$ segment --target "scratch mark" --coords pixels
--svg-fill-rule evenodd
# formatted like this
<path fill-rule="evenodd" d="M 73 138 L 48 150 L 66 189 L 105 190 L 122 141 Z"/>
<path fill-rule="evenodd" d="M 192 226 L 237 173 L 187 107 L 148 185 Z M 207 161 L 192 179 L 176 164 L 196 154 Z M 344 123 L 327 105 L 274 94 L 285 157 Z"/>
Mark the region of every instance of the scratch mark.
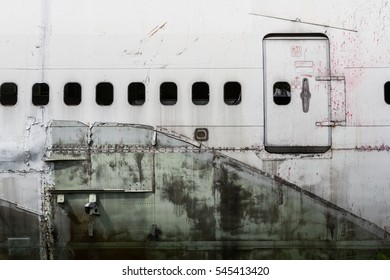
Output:
<path fill-rule="evenodd" d="M 184 52 L 188 50 L 188 47 L 185 48 L 180 52 L 175 55 L 179 56 L 184 53 Z"/>
<path fill-rule="evenodd" d="M 127 55 L 140 56 L 142 55 L 142 52 L 140 51 L 134 52 L 127 50 L 122 51 Z"/>
<path fill-rule="evenodd" d="M 249 15 L 262 17 L 280 20 L 293 22 L 302 24 L 306 24 L 310 25 L 319 26 L 327 28 L 331 28 L 334 29 L 347 31 L 352 32 L 359 32 L 356 30 L 339 27 L 322 24 L 310 22 L 303 21 L 300 19 L 299 18 L 293 19 L 284 18 L 272 16 L 264 15 L 253 13 L 249 13 Z"/>
<path fill-rule="evenodd" d="M 156 26 L 149 34 L 149 38 L 153 36 L 159 31 L 164 28 L 167 23 L 166 21 L 165 23 L 160 26 Z"/>
<path fill-rule="evenodd" d="M 149 84 L 150 80 L 150 77 L 149 72 L 147 76 L 144 81 L 144 82 L 146 85 Z"/>
<path fill-rule="evenodd" d="M 180 56 L 181 55 L 188 50 L 189 47 L 185 47 L 184 49 L 176 54 L 176 56 Z M 196 37 L 194 41 L 191 43 L 195 44 L 200 38 L 201 37 Z"/>

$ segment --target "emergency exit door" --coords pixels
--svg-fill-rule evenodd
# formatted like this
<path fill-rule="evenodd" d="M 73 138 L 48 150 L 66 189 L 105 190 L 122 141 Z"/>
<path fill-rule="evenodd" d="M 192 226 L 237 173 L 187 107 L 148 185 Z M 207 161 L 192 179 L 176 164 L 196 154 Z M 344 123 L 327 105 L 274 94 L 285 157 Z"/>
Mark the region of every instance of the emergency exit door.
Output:
<path fill-rule="evenodd" d="M 318 125 L 322 123 L 330 122 L 330 82 L 323 78 L 329 75 L 329 43 L 326 36 L 271 36 L 263 39 L 264 87 L 264 121 L 265 149 L 272 153 L 324 153 L 331 147 L 331 127 Z"/>

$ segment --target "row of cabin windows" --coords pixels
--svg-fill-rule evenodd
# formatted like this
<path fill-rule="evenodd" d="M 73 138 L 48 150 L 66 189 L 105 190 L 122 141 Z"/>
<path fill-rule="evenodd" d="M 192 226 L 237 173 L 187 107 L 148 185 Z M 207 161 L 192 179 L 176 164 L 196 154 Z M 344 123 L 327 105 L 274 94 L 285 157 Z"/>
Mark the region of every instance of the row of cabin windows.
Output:
<path fill-rule="evenodd" d="M 273 100 L 276 105 L 287 105 L 290 103 L 291 99 L 291 87 L 289 83 L 280 81 L 281 82 L 276 82 L 273 86 Z M 389 81 L 384 84 L 384 102 L 390 105 L 390 81 Z"/>
<path fill-rule="evenodd" d="M 107 82 L 103 82 L 96 85 L 96 104 L 103 106 L 107 106 L 113 104 L 114 94 L 114 88 L 112 84 Z M 82 95 L 82 88 L 80 83 L 67 83 L 64 87 L 64 104 L 71 106 L 76 106 L 81 103 Z M 196 105 L 204 105 L 208 104 L 210 96 L 210 91 L 208 83 L 204 82 L 197 82 L 192 85 L 192 102 Z M 140 82 L 129 83 L 128 90 L 128 103 L 134 106 L 139 106 L 145 104 L 145 85 Z M 6 106 L 14 106 L 17 102 L 17 97 L 18 89 L 16 83 L 3 83 L 0 88 L 0 104 Z M 172 105 L 176 104 L 178 97 L 177 85 L 173 82 L 165 82 L 160 85 L 160 102 L 164 105 Z M 43 106 L 49 104 L 49 85 L 45 83 L 35 83 L 32 88 L 32 103 L 36 106 Z M 238 105 L 241 101 L 241 85 L 237 82 L 227 82 L 224 86 L 224 102 L 228 105 Z"/>

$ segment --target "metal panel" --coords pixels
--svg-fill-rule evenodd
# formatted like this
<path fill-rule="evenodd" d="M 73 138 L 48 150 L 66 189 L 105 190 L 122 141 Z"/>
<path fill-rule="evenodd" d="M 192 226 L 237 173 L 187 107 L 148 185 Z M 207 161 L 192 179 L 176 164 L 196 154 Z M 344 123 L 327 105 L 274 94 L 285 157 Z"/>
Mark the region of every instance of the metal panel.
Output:
<path fill-rule="evenodd" d="M 271 258 L 330 258 L 350 256 L 351 252 L 372 254 L 373 249 L 388 250 L 389 246 L 385 231 L 377 226 L 337 206 L 278 177 L 275 177 L 216 152 L 165 152 L 161 150 L 155 153 L 154 173 L 146 176 L 156 176 L 155 192 L 151 193 L 99 192 L 96 197 L 100 215 L 90 215 L 85 212 L 84 206 L 89 200 L 89 193 L 66 193 L 64 203 L 54 203 L 54 218 L 52 222 L 58 230 L 58 238 L 53 248 L 59 258 L 91 258 L 84 252 L 93 252 L 93 257 L 110 258 L 110 253 L 115 252 L 117 258 L 161 258 L 168 259 L 171 255 L 198 259 L 201 252 L 208 253 L 201 258 L 217 258 L 219 253 L 224 258 L 253 258 L 252 254 L 268 248 Z"/>
<path fill-rule="evenodd" d="M 143 145 L 141 146 L 151 145 L 153 136 L 153 127 L 149 126 L 135 125 L 128 124 L 110 123 L 99 123 L 92 126 L 91 131 L 91 138 L 93 145 L 109 145 L 118 144 L 127 145 Z"/>
<path fill-rule="evenodd" d="M 154 178 L 153 174 L 154 164 L 154 153 L 99 153 L 91 155 L 92 167 L 91 183 L 94 189 L 113 190 L 120 190 L 138 192 L 153 191 Z"/>
<path fill-rule="evenodd" d="M 316 80 L 318 76 L 329 75 L 329 45 L 327 37 L 293 37 L 269 37 L 264 39 L 264 99 L 265 121 L 265 146 L 267 151 L 279 153 L 315 153 L 327 151 L 331 145 L 331 129 L 327 127 L 318 127 L 316 123 L 330 121 L 330 81 Z M 278 96 L 282 98 L 282 102 L 277 101 Z"/>
<path fill-rule="evenodd" d="M 76 160 L 74 161 L 67 160 L 63 161 L 56 161 L 54 165 L 52 173 L 54 177 L 55 187 L 56 190 L 86 190 L 90 189 L 90 178 L 89 171 L 91 167 L 90 161 L 84 161 Z"/>
<path fill-rule="evenodd" d="M 51 131 L 51 145 L 60 145 L 64 144 L 71 145 L 87 145 L 88 126 L 81 122 L 75 121 L 63 121 L 53 120 L 50 125 Z"/>
<path fill-rule="evenodd" d="M 88 125 L 79 122 L 69 121 L 53 121 L 50 126 L 51 144 L 47 151 L 46 160 L 54 162 L 53 173 L 55 180 L 55 190 L 60 191 L 78 191 L 97 190 L 143 192 L 152 192 L 154 184 L 153 170 L 154 166 L 154 156 L 146 146 L 151 146 L 156 140 L 156 132 L 149 126 L 113 123 L 99 123 Z M 131 149 L 139 150 L 139 153 L 128 153 Z M 148 153 L 142 153 L 144 149 Z"/>

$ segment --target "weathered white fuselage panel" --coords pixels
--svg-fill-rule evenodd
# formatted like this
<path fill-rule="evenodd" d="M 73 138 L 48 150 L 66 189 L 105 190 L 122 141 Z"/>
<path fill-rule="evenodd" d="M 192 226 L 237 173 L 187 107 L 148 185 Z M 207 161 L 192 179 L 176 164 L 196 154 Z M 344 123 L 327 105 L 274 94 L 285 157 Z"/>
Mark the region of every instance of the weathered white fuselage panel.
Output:
<path fill-rule="evenodd" d="M 266 4 L 261 1 L 147 1 L 70 0 L 66 1 L 32 0 L 3 0 L 0 5 L 2 24 L 0 28 L 0 239 L 0 258 L 80 258 L 99 257 L 99 252 L 88 252 L 88 242 L 94 242 L 102 247 L 133 248 L 135 258 L 149 241 L 158 244 L 158 254 L 144 253 L 143 258 L 158 258 L 169 249 L 191 248 L 206 254 L 216 248 L 210 259 L 227 257 L 222 252 L 238 250 L 237 258 L 259 257 L 326 258 L 347 256 L 322 251 L 326 240 L 333 242 L 334 248 L 379 248 L 389 251 L 388 239 L 390 228 L 390 173 L 386 170 L 390 163 L 390 85 L 389 81 L 390 23 L 387 1 L 356 1 L 352 4 L 338 1 L 275 1 Z M 266 251 L 270 248 L 294 248 L 306 241 L 318 249 L 316 254 Z M 184 258 L 204 258 L 201 254 L 176 254 Z M 136 82 L 144 91 L 132 91 L 130 85 Z M 99 83 L 110 86 L 97 96 Z M 241 254 L 242 250 L 261 250 L 253 255 Z M 74 91 L 76 82 L 81 92 Z M 38 83 L 39 91 L 32 90 Z"/>

